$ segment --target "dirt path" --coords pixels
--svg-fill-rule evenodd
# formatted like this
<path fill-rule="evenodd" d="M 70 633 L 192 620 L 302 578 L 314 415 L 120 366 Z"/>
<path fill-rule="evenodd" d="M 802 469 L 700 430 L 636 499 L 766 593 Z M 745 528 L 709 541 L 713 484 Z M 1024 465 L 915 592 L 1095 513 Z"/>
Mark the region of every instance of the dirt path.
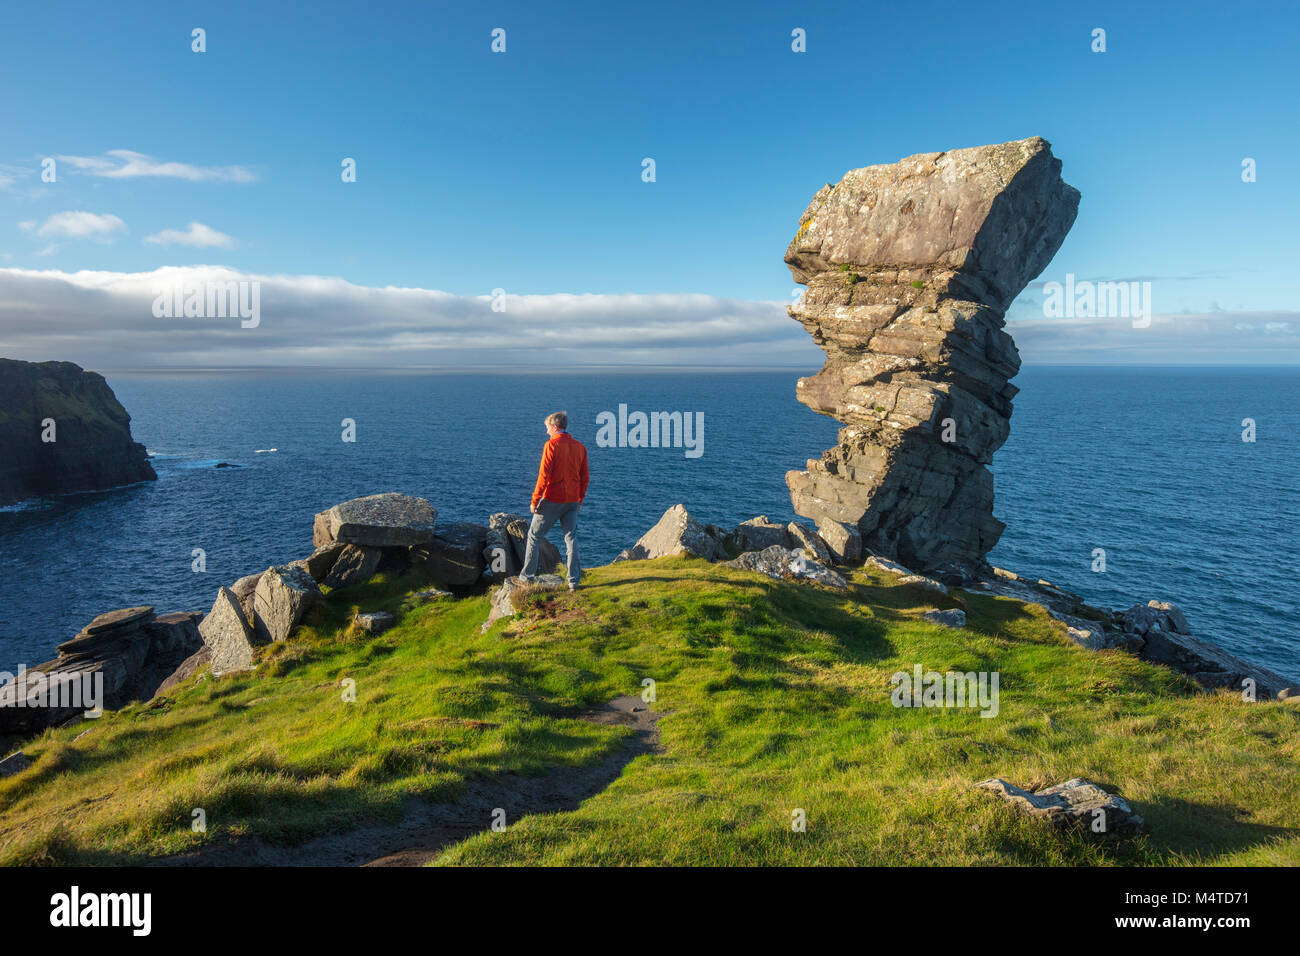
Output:
<path fill-rule="evenodd" d="M 154 861 L 153 866 L 417 866 L 429 861 L 449 846 L 490 828 L 494 808 L 504 809 L 508 826 L 531 814 L 574 810 L 585 800 L 609 786 L 634 757 L 660 751 L 657 721 L 661 714 L 651 712 L 637 695 L 618 698 L 581 716 L 595 723 L 632 727 L 635 732 L 622 747 L 597 764 L 578 768 L 558 768 L 541 777 L 508 776 L 470 783 L 455 804 L 431 804 L 417 799 L 408 802 L 403 819 L 395 824 L 376 824 L 349 831 L 317 837 L 296 846 L 270 846 L 256 838 L 231 845 L 212 847 Z"/>

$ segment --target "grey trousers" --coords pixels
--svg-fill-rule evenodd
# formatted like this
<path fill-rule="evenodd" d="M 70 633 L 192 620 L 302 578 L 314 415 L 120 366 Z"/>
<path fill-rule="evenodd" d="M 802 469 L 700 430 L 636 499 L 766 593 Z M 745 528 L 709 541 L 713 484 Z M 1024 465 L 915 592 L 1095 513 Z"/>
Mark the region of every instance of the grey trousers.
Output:
<path fill-rule="evenodd" d="M 578 586 L 582 572 L 577 549 L 577 520 L 581 502 L 548 502 L 543 498 L 533 515 L 528 532 L 524 565 L 521 574 L 525 579 L 535 576 L 540 552 L 539 538 L 543 538 L 554 524 L 558 521 L 563 531 L 567 554 L 566 559 L 567 580 L 569 585 Z"/>

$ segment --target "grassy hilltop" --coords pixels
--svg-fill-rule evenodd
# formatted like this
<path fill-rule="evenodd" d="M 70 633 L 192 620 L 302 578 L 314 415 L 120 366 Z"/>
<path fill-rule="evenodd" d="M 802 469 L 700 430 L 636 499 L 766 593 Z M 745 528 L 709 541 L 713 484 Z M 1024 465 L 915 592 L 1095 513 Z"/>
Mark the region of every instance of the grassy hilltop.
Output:
<path fill-rule="evenodd" d="M 275 848 L 366 825 L 395 826 L 414 799 L 461 806 L 469 825 L 432 858 L 441 864 L 1300 864 L 1300 791 L 1294 786 L 1300 707 L 1199 691 L 1183 677 L 1120 652 L 1089 652 L 1075 646 L 1039 607 L 957 591 L 970 627 L 951 631 L 916 618 L 936 597 L 873 570 L 854 572 L 849 595 L 687 559 L 662 559 L 596 568 L 580 592 L 533 594 L 523 612 L 479 634 L 489 606 L 486 596 L 415 602 L 420 581 L 382 577 L 331 595 L 290 641 L 266 649 L 256 672 L 220 680 L 202 674 L 156 700 L 45 734 L 24 748 L 35 764 L 0 784 L 0 864 L 131 863 L 257 838 Z M 1147 834 L 1116 846 L 1055 834 L 972 785 L 994 775 L 1031 788 L 1082 775 L 1124 796 L 1147 822 Z M 921 663 L 928 671 L 1000 671 L 1000 714 L 987 720 L 975 709 L 898 709 L 890 703 L 890 675 Z M 573 810 L 520 816 L 505 805 L 507 828 L 491 831 L 493 805 L 474 806 L 484 787 L 555 781 L 612 760 L 611 780 Z M 618 762 L 633 730 L 589 717 L 591 710 L 619 696 L 640 694 L 645 677 L 655 681 L 659 750 Z M 375 638 L 349 626 L 355 607 L 399 612 L 398 627 Z M 206 813 L 206 834 L 190 828 L 196 807 Z M 791 829 L 795 809 L 806 812 L 806 833 Z M 355 680 L 355 701 L 345 700 L 345 680 Z"/>

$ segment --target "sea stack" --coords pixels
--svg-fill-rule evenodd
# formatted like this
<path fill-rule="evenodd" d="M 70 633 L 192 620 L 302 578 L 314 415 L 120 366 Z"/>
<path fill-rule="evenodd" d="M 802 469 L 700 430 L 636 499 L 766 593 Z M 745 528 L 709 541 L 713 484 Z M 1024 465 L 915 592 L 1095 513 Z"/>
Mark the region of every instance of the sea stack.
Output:
<path fill-rule="evenodd" d="M 1020 355 L 1003 322 L 1010 301 L 1050 262 L 1074 222 L 1080 194 L 1061 179 L 1061 164 L 1045 140 L 1036 137 L 1015 142 L 912 156 L 893 164 L 859 168 L 815 193 L 784 256 L 796 281 L 808 285 L 804 296 L 788 310 L 827 354 L 821 372 L 797 383 L 799 401 L 844 423 L 837 446 L 786 477 L 795 511 L 826 528 L 846 527 L 860 531 L 863 547 L 917 570 L 968 578 L 988 573 L 985 557 L 1005 527 L 993 515 L 992 455 L 1007 439 Z"/>
<path fill-rule="evenodd" d="M 0 506 L 36 496 L 105 489 L 157 478 L 143 445 L 131 440 L 130 417 L 102 376 L 67 362 L 32 363 L 0 358 L 0 476 Z"/>

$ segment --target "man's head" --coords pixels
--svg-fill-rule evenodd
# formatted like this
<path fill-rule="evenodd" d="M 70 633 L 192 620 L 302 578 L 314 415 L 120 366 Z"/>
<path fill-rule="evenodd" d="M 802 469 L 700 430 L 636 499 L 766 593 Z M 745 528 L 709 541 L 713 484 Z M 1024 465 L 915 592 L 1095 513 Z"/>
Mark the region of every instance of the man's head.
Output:
<path fill-rule="evenodd" d="M 547 416 L 545 423 L 547 429 L 548 435 L 553 435 L 567 430 L 567 412 L 560 411 Z"/>

